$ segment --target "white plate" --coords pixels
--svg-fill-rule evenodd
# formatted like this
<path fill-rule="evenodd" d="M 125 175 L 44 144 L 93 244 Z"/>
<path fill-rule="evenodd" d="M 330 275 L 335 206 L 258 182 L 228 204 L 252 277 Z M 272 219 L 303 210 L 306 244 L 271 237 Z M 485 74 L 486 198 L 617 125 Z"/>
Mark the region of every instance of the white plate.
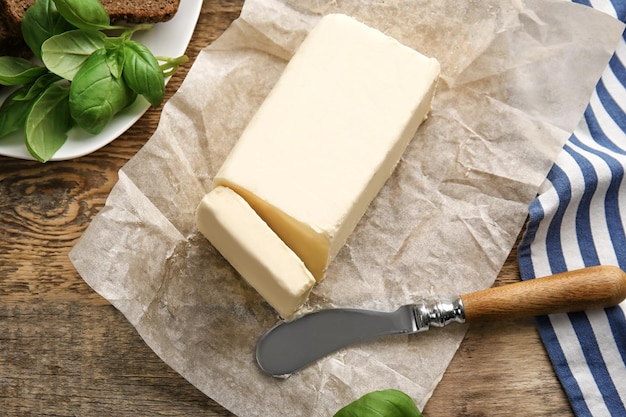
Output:
<path fill-rule="evenodd" d="M 178 11 L 170 21 L 156 24 L 151 30 L 137 32 L 132 38 L 144 44 L 157 56 L 177 57 L 185 53 L 188 44 L 191 38 L 201 11 L 202 0 L 181 0 Z M 74 128 L 69 131 L 67 141 L 50 160 L 66 160 L 76 158 L 93 152 L 106 145 L 118 137 L 133 125 L 145 112 L 151 105 L 141 96 L 134 103 L 123 111 L 116 115 L 100 134 L 92 135 L 79 128 Z M 25 146 L 23 132 L 16 132 L 0 139 L 0 155 L 22 159 L 34 159 L 30 154 Z M 4 102 L 10 90 L 0 93 L 0 103 Z"/>

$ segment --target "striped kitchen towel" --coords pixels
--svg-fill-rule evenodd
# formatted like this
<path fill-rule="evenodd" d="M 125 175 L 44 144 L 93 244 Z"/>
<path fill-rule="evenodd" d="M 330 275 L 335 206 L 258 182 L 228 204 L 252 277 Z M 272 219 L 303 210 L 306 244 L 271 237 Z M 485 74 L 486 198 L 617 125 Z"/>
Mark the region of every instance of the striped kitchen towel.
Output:
<path fill-rule="evenodd" d="M 626 164 L 626 31 L 599 82 L 581 121 L 558 157 L 538 195 L 531 205 L 528 226 L 519 247 L 519 262 L 522 279 L 529 279 L 594 265 L 616 265 L 626 270 L 626 182 L 624 175 Z M 619 306 L 603 310 L 566 314 L 559 314 L 537 318 L 538 328 L 556 372 L 577 416 L 626 416 L 626 302 L 622 302 Z M 626 22 L 626 0 L 577 1 L 600 10 Z"/>

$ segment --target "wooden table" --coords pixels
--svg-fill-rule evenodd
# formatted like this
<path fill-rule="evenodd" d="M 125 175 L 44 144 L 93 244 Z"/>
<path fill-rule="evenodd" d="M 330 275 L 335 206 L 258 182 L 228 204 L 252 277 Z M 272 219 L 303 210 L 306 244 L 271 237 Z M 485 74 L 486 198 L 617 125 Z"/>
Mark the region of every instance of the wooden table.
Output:
<path fill-rule="evenodd" d="M 120 313 L 84 283 L 68 259 L 68 253 L 104 203 L 117 178 L 117 172 L 148 140 L 156 128 L 161 108 L 149 110 L 139 122 L 117 140 L 91 155 L 65 162 L 40 163 L 0 157 L 0 416 L 232 416 L 229 412 L 197 390 L 158 358 Z M 476 325 L 470 328 L 460 348 L 424 411 L 425 416 L 502 416 L 506 415 L 567 416 L 573 414 L 546 354 L 532 318 L 505 323 Z M 167 98 L 176 91 L 199 51 L 220 35 L 239 14 L 243 1 L 206 0 L 188 52 L 190 60 L 167 85 Z M 513 250 L 495 285 L 510 283 L 520 279 Z"/>

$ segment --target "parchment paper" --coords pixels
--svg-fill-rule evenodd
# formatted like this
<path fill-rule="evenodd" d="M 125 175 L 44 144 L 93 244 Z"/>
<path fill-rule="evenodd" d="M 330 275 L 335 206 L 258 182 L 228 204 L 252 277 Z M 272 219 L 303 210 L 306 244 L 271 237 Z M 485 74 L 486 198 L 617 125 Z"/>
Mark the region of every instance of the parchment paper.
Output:
<path fill-rule="evenodd" d="M 396 337 L 347 348 L 281 381 L 260 373 L 253 356 L 256 340 L 279 319 L 276 314 L 195 229 L 194 210 L 234 142 L 282 72 L 286 62 L 322 13 L 339 12 L 348 14 L 441 61 L 443 74 L 430 116 L 415 137 L 395 171 L 329 269 L 325 280 L 314 289 L 309 305 L 311 309 L 339 306 L 388 310 L 433 295 L 454 295 L 491 286 L 523 226 L 528 207 L 561 147 L 580 118 L 593 89 L 621 35 L 624 25 L 606 15 L 568 2 L 544 0 L 436 1 L 312 1 L 248 0 L 241 15 L 223 35 L 201 53 L 181 87 L 164 108 L 160 125 L 148 143 L 122 170 L 106 204 L 71 253 L 70 258 L 85 281 L 120 310 L 137 329 L 148 345 L 168 364 L 206 394 L 239 416 L 329 416 L 347 403 L 374 389 L 398 388 L 406 392 L 423 408 L 464 336 L 465 326 L 454 325 L 417 335 Z"/>

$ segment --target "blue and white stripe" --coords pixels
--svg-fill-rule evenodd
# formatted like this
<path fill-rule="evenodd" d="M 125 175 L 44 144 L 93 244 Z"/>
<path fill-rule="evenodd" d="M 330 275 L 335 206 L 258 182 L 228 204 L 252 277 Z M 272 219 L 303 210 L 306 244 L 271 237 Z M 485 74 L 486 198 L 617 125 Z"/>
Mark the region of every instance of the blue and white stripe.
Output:
<path fill-rule="evenodd" d="M 616 265 L 626 270 L 626 181 L 624 177 L 626 162 L 626 32 L 615 53 L 597 85 L 583 118 L 554 164 L 536 199 L 531 203 L 528 226 L 519 248 L 519 261 L 522 278 L 529 279 L 594 265 Z M 537 318 L 538 327 L 555 369 L 577 416 L 626 416 L 626 301 L 618 306 L 603 310 L 554 315 Z M 626 22 L 626 0 L 597 0 L 579 2 L 603 11 Z"/>

